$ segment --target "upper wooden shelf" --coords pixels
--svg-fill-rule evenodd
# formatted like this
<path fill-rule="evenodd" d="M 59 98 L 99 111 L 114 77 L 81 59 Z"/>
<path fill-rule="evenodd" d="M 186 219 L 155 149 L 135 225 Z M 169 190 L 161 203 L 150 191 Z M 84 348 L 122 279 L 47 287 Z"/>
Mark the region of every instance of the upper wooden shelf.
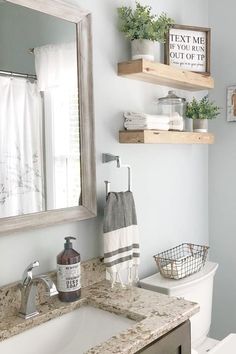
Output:
<path fill-rule="evenodd" d="M 148 61 L 141 59 L 118 63 L 118 75 L 132 79 L 139 80 L 159 85 L 167 86 L 179 89 L 193 91 L 206 90 L 214 88 L 214 81 L 212 77 L 198 73 L 183 70 L 167 65 L 159 63 Z"/>
<path fill-rule="evenodd" d="M 119 131 L 119 143 L 140 144 L 214 144 L 214 135 L 210 133 L 185 132 L 169 131 L 146 130 L 129 130 L 125 131 Z"/>

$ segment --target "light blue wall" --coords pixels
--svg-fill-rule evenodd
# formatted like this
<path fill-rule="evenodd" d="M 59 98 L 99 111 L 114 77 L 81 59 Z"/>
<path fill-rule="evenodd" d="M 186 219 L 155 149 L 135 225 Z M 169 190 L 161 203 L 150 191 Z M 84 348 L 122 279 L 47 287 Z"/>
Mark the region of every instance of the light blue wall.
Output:
<path fill-rule="evenodd" d="M 235 33 L 235 20 L 236 4 L 234 0 L 218 1 L 216 6 L 215 0 L 209 0 L 209 19 L 213 32 L 212 55 L 212 72 L 216 82 L 215 89 L 210 93 L 220 107 L 222 107 L 220 118 L 211 123 L 210 129 L 215 133 L 216 139 L 216 143 L 210 148 L 209 161 L 209 218 L 211 253 L 211 258 L 220 264 L 216 275 L 213 308 L 213 316 L 212 335 L 220 339 L 232 332 L 236 332 L 236 308 L 235 304 L 236 296 L 236 279 L 235 275 L 236 265 L 236 183 L 236 122 L 226 123 L 226 90 L 227 86 L 236 84 L 236 79 L 235 60 L 236 56 Z"/>
<path fill-rule="evenodd" d="M 112 165 L 101 165 L 101 152 L 106 152 L 118 154 L 122 157 L 123 162 L 131 165 L 133 169 L 133 190 L 136 202 L 138 218 L 140 228 L 141 256 L 140 276 L 143 277 L 156 271 L 156 266 L 152 256 L 158 252 L 186 241 L 208 244 L 208 146 L 174 145 L 121 145 L 118 141 L 118 132 L 122 127 L 122 112 L 126 110 L 135 110 L 149 112 L 155 112 L 156 108 L 153 102 L 156 97 L 161 97 L 167 93 L 167 88 L 120 78 L 116 75 L 116 66 L 118 61 L 129 59 L 129 45 L 122 35 L 117 31 L 116 7 L 130 2 L 117 0 L 83 0 L 74 2 L 93 11 L 94 67 L 94 80 L 96 139 L 97 183 L 99 214 L 97 218 L 92 220 L 37 230 L 8 235 L 0 237 L 0 248 L 1 252 L 0 263 L 0 285 L 19 279 L 25 265 L 35 258 L 41 262 L 41 271 L 46 271 L 56 267 L 56 256 L 62 248 L 64 236 L 70 235 L 79 237 L 78 247 L 84 260 L 102 254 L 101 230 L 102 226 L 102 215 L 105 199 L 104 179 L 110 179 L 114 190 L 126 189 L 125 171 L 118 170 Z M 208 26 L 207 4 L 206 0 L 150 0 L 146 2 L 152 5 L 155 12 L 167 11 L 170 16 L 174 17 L 177 23 Z M 191 96 L 185 92 L 176 92 L 181 95 Z"/>

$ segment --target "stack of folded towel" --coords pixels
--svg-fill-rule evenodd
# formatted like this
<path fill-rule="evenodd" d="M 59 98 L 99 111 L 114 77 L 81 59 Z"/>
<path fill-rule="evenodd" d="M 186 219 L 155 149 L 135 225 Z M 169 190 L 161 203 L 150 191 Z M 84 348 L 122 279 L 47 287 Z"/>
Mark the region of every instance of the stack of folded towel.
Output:
<path fill-rule="evenodd" d="M 170 274 L 173 279 L 181 279 L 192 274 L 194 269 L 194 272 L 199 272 L 202 267 L 202 256 L 200 256 L 196 254 L 192 255 L 191 253 L 191 256 L 179 258 L 176 262 L 169 263 L 166 265 L 162 267 L 163 273 L 169 276 Z"/>
<path fill-rule="evenodd" d="M 182 131 L 184 127 L 184 121 L 183 117 L 176 112 L 170 116 L 164 115 L 151 115 L 143 113 L 129 112 L 124 112 L 124 128 L 128 130 L 165 130 L 163 131 L 173 130 Z"/>

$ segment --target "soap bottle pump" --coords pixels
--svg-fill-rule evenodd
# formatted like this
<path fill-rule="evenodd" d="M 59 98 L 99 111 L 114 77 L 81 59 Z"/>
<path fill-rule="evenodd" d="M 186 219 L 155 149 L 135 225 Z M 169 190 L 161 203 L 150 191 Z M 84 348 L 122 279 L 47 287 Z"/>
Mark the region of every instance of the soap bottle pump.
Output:
<path fill-rule="evenodd" d="M 73 237 L 65 237 L 66 241 L 64 245 L 64 249 L 57 257 L 57 289 L 59 294 L 59 299 L 64 302 L 71 302 L 75 301 L 79 299 L 81 295 L 81 287 L 80 278 L 81 274 L 80 267 L 80 254 L 72 248 L 72 244 L 71 240 L 77 240 Z"/>

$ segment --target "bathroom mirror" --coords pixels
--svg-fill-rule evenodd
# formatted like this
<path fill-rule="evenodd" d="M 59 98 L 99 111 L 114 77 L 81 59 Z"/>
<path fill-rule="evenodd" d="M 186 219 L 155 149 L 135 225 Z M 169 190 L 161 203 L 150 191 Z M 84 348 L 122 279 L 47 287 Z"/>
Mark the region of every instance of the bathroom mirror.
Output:
<path fill-rule="evenodd" d="M 78 7 L 56 0 L 7 0 L 0 3 L 0 145 L 0 234 L 28 228 L 42 227 L 52 224 L 86 219 L 96 216 L 96 195 L 93 108 L 92 49 L 91 16 L 89 12 Z"/>

